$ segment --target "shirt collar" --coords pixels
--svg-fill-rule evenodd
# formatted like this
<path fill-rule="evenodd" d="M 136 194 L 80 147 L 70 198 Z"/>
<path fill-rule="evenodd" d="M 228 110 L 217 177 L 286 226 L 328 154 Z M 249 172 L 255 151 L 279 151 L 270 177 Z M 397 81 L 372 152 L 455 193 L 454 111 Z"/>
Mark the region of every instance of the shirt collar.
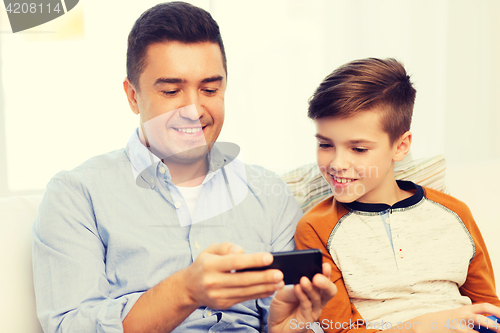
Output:
<path fill-rule="evenodd" d="M 133 175 L 136 180 L 139 175 L 143 177 L 147 175 L 142 173 L 145 172 L 149 175 L 151 175 L 151 171 L 156 168 L 156 167 L 161 161 L 158 157 L 149 151 L 142 143 L 139 138 L 138 129 L 135 129 L 130 136 L 128 141 L 127 146 L 126 152 L 131 162 Z M 148 181 L 147 179 L 144 180 Z"/>
<path fill-rule="evenodd" d="M 172 178 L 167 166 L 142 143 L 139 138 L 138 129 L 135 129 L 129 138 L 126 151 L 128 157 L 131 162 L 133 175 L 138 185 L 143 184 L 144 180 L 150 187 L 154 187 L 155 179 L 160 175 L 170 182 Z M 225 155 L 221 152 L 231 152 L 238 148 L 236 155 L 239 155 L 239 147 L 233 144 L 227 143 L 215 143 L 208 153 L 209 167 L 208 173 L 203 182 L 204 184 L 211 179 L 222 168 L 237 157 L 232 154 Z M 164 172 L 159 172 L 162 167 Z M 235 147 L 229 146 L 234 145 Z"/>
<path fill-rule="evenodd" d="M 424 196 L 424 192 L 422 187 L 409 181 L 396 180 L 397 183 L 400 189 L 407 191 L 416 190 L 414 194 L 410 197 L 400 201 L 391 206 L 387 204 L 377 203 L 363 203 L 356 201 L 349 203 L 341 203 L 346 207 L 351 210 L 361 211 L 368 212 L 382 212 L 389 209 L 392 210 L 400 208 L 407 208 L 412 206 L 418 203 L 422 200 Z"/>

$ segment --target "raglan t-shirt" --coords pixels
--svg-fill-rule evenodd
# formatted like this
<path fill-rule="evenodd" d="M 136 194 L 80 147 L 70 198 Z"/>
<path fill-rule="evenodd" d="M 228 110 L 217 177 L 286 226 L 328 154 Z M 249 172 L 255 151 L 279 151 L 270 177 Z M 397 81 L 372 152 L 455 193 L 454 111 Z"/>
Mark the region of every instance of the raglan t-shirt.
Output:
<path fill-rule="evenodd" d="M 460 201 L 446 194 L 405 181 L 397 181 L 401 189 L 414 192 L 412 196 L 393 205 L 352 202 L 348 204 L 339 203 L 332 196 L 312 208 L 299 222 L 295 236 L 297 249 L 318 248 L 323 252 L 323 261 L 329 263 L 333 269 L 331 279 L 337 285 L 338 293 L 325 307 L 320 318 L 320 324 L 326 332 L 347 332 L 355 328 L 370 331 L 374 328 L 385 329 L 424 314 L 458 307 L 469 304 L 486 302 L 499 306 L 500 302 L 496 294 L 492 266 L 484 241 L 468 207 Z"/>

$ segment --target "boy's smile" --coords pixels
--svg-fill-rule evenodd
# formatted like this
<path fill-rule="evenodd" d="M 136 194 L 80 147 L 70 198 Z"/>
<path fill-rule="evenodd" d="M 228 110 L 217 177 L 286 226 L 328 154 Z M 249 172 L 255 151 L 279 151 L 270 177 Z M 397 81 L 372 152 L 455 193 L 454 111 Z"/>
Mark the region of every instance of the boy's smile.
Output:
<path fill-rule="evenodd" d="M 367 203 L 385 203 L 391 205 L 412 194 L 399 189 L 393 175 L 394 162 L 402 160 L 408 151 L 411 141 L 411 132 L 406 132 L 394 144 L 390 144 L 389 135 L 382 129 L 381 118 L 382 109 L 374 108 L 346 118 L 322 118 L 315 120 L 317 131 L 316 136 L 318 140 L 317 162 L 323 176 L 332 188 L 335 199 L 340 202 L 348 202 L 357 201 Z"/>

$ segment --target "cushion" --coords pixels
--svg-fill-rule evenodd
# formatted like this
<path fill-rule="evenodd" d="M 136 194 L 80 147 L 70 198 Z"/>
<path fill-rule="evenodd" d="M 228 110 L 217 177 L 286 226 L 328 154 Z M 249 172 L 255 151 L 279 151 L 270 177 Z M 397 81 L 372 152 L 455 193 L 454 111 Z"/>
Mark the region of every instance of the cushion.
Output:
<path fill-rule="evenodd" d="M 29 196 L 4 198 L 0 199 L 0 254 L 0 265 L 3 269 L 0 275 L 1 296 L 0 307 L 0 332 L 26 332 L 33 333 L 42 331 L 36 315 L 31 258 L 31 228 L 38 212 L 38 208 L 42 195 Z"/>

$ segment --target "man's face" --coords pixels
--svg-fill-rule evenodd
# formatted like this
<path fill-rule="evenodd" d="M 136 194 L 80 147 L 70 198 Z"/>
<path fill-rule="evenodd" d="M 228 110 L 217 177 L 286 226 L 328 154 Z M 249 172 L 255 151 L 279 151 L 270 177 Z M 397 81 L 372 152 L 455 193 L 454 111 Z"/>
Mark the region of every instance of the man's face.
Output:
<path fill-rule="evenodd" d="M 317 162 L 323 176 L 331 186 L 336 201 L 347 203 L 357 201 L 367 203 L 383 203 L 394 188 L 393 163 L 397 149 L 397 144 L 391 145 L 388 134 L 382 130 L 379 110 L 371 110 L 346 118 L 323 118 L 316 120 L 318 145 L 317 156 Z"/>
<path fill-rule="evenodd" d="M 136 103 L 135 107 L 131 104 L 133 111 L 140 115 L 140 124 L 143 136 L 141 138 L 157 156 L 165 161 L 186 164 L 195 162 L 205 157 L 208 150 L 207 144 L 215 142 L 221 130 L 224 119 L 224 96 L 226 85 L 226 75 L 223 65 L 221 51 L 217 44 L 208 42 L 188 44 L 173 41 L 153 44 L 148 47 L 146 57 L 146 66 L 139 79 L 140 92 L 134 89 Z"/>

